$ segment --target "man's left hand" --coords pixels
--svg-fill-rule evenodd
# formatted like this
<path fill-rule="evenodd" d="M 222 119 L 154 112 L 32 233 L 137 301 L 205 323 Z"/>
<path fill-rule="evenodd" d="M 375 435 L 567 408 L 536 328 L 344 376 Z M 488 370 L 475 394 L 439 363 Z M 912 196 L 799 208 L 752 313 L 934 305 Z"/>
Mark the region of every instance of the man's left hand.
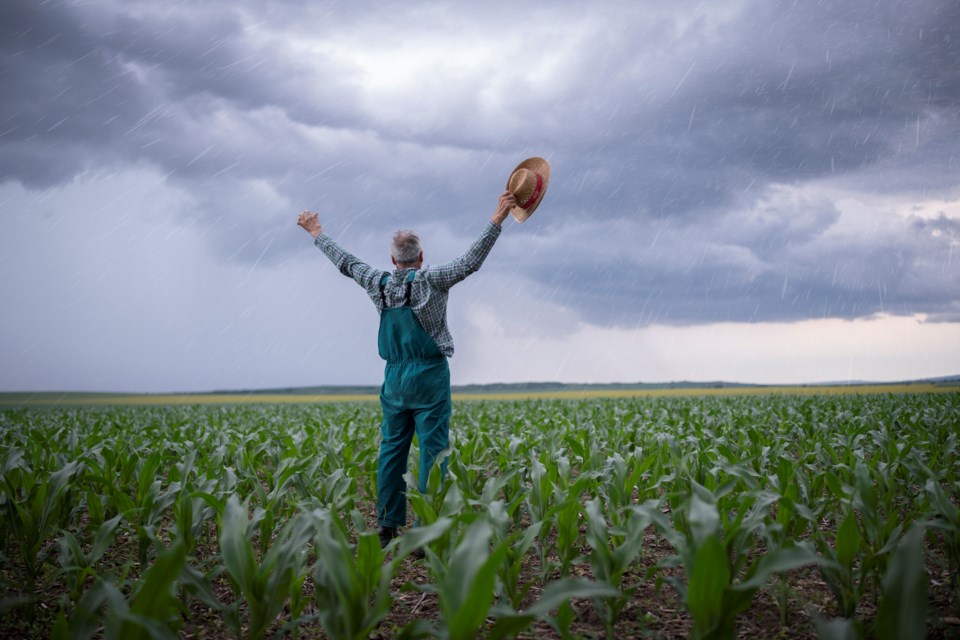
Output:
<path fill-rule="evenodd" d="M 315 238 L 319 236 L 323 231 L 322 226 L 318 220 L 318 213 L 311 213 L 308 209 L 299 214 L 297 224 L 303 228 Z"/>
<path fill-rule="evenodd" d="M 517 204 L 515 196 L 510 191 L 505 191 L 500 195 L 497 207 L 491 217 L 491 221 L 498 226 L 502 225 L 512 209 Z"/>

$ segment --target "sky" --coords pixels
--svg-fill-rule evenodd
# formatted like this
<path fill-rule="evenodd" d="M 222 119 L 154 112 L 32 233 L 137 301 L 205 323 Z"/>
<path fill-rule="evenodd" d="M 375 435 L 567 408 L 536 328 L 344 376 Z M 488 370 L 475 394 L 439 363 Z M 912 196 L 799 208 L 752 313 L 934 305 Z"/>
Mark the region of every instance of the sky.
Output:
<path fill-rule="evenodd" d="M 552 175 L 543 203 L 523 225 L 509 219 L 482 269 L 451 290 L 448 318 L 457 349 L 451 361 L 452 383 L 725 381 L 780 384 L 857 380 L 890 381 L 960 374 L 960 6 L 955 0 L 485 2 L 481 3 L 273 1 L 5 0 L 0 15 L 0 390 L 165 392 L 380 383 L 376 309 L 361 288 L 338 272 L 295 223 L 300 210 L 316 211 L 327 234 L 374 267 L 389 269 L 389 239 L 398 228 L 418 231 L 428 265 L 458 258 L 483 229 L 514 166 L 531 155 L 549 159 Z"/>

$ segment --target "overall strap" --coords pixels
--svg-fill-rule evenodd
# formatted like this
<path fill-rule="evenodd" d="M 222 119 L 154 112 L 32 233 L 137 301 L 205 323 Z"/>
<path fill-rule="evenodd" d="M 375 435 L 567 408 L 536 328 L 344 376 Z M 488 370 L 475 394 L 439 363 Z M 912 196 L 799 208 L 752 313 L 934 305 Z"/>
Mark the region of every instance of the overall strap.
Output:
<path fill-rule="evenodd" d="M 410 272 L 406 279 L 406 289 L 405 293 L 404 306 L 410 306 L 411 300 L 411 293 L 412 283 L 416 274 L 416 270 Z"/>
<path fill-rule="evenodd" d="M 380 298 L 381 296 L 382 309 L 387 307 L 385 296 L 385 286 L 389 279 L 389 273 L 384 273 L 380 281 L 379 288 Z"/>

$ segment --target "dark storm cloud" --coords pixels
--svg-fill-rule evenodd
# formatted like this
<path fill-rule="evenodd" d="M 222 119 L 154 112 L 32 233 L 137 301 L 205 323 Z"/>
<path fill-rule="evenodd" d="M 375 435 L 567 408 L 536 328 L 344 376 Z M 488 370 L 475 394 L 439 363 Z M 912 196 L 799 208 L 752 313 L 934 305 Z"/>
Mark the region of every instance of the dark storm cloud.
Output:
<path fill-rule="evenodd" d="M 585 156 L 580 165 L 602 170 L 600 192 L 613 192 L 650 210 L 681 213 L 726 204 L 742 189 L 761 187 L 770 182 L 791 182 L 856 171 L 881 162 L 901 163 L 900 171 L 912 174 L 913 183 L 935 188 L 956 184 L 956 175 L 929 169 L 951 161 L 956 149 L 942 142 L 959 138 L 957 106 L 960 102 L 960 6 L 955 3 L 871 2 L 829 3 L 756 3 L 745 17 L 709 36 L 694 24 L 674 40 L 663 31 L 649 46 L 682 49 L 675 57 L 656 61 L 673 80 L 650 88 L 600 73 L 584 92 L 590 96 L 562 122 L 598 115 L 587 106 L 592 101 L 602 107 L 594 126 L 575 126 L 567 138 L 580 140 L 575 149 Z M 617 51 L 627 62 L 642 49 Z"/>
<path fill-rule="evenodd" d="M 65 182 L 84 170 L 153 164 L 191 196 L 193 206 L 177 214 L 202 227 L 218 226 L 209 237 L 218 254 L 253 265 L 281 260 L 301 244 L 277 222 L 302 207 L 350 212 L 349 224 L 374 226 L 424 223 L 443 211 L 451 227 L 470 235 L 477 210 L 492 208 L 490 183 L 500 186 L 503 159 L 530 153 L 548 154 L 555 168 L 548 203 L 540 215 L 558 227 L 587 219 L 602 225 L 574 255 L 537 253 L 519 265 L 547 289 L 565 282 L 558 299 L 598 324 L 682 323 L 862 316 L 882 311 L 946 317 L 960 298 L 949 252 L 957 233 L 950 219 L 905 221 L 900 232 L 856 238 L 831 232 L 840 214 L 830 201 L 769 199 L 779 185 L 833 179 L 869 192 L 939 192 L 957 186 L 956 150 L 960 131 L 960 5 L 952 1 L 888 1 L 711 3 L 676 3 L 669 11 L 628 3 L 530 5 L 524 21 L 530 42 L 494 62 L 503 79 L 489 78 L 489 67 L 416 80 L 422 91 L 397 105 L 365 103 L 358 63 L 323 47 L 309 51 L 277 46 L 284 34 L 329 43 L 343 30 L 399 46 L 451 30 L 477 29 L 481 38 L 498 36 L 502 21 L 488 14 L 462 16 L 444 8 L 322 3 L 206 3 L 166 9 L 156 3 L 76 4 L 14 0 L 0 8 L 0 176 L 38 189 Z M 501 109 L 485 106 L 479 96 L 497 81 L 507 84 Z M 620 228 L 635 236 L 620 252 L 602 233 Z M 532 223 L 514 230 L 532 238 L 543 230 Z M 583 25 L 576 38 L 567 38 L 565 23 Z M 553 55 L 560 70 L 537 66 Z"/>
<path fill-rule="evenodd" d="M 858 218 L 854 228 L 845 228 L 835 203 L 821 197 L 799 196 L 788 188 L 778 188 L 756 203 L 741 201 L 730 212 L 715 211 L 716 219 L 708 222 L 675 216 L 658 220 L 614 221 L 600 225 L 582 224 L 546 239 L 531 238 L 536 265 L 531 275 L 552 301 L 577 310 L 591 323 L 627 327 L 660 324 L 691 325 L 705 322 L 788 321 L 803 318 L 858 318 L 883 313 L 898 315 L 923 314 L 933 321 L 955 321 L 960 295 L 957 261 L 960 243 L 956 220 L 943 216 L 933 219 L 890 215 L 879 229 L 867 218 Z M 519 263 L 523 256 L 510 256 Z"/>
<path fill-rule="evenodd" d="M 44 186 L 60 182 L 89 167 L 146 160 L 185 174 L 210 175 L 232 165 L 240 171 L 254 163 L 244 156 L 243 141 L 235 140 L 229 130 L 214 131 L 212 127 L 218 110 L 252 110 L 277 105 L 291 114 L 305 111 L 295 83 L 301 79 L 299 66 L 277 58 L 277 52 L 246 41 L 239 14 L 211 4 L 207 9 L 139 17 L 99 6 L 16 2 L 4 4 L 2 26 L 2 58 L 0 120 L 3 124 L 0 178 L 14 178 L 29 185 Z M 335 100 L 310 107 L 312 118 L 336 125 L 339 118 Z M 332 94 L 345 95 L 347 87 L 322 74 L 311 79 L 324 81 Z M 269 165 L 260 164 L 257 173 Z"/>

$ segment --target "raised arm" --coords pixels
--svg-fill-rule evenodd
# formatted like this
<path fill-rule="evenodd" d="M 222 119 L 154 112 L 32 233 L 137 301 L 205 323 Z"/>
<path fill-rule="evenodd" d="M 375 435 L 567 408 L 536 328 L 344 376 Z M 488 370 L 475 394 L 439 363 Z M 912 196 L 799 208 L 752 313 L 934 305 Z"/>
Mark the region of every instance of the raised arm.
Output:
<path fill-rule="evenodd" d="M 344 249 L 331 238 L 323 232 L 322 226 L 318 220 L 318 214 L 305 211 L 299 215 L 297 224 L 306 230 L 315 239 L 314 243 L 333 263 L 343 275 L 350 277 L 365 289 L 369 289 L 378 282 L 383 272 L 373 268 Z"/>
<path fill-rule="evenodd" d="M 450 262 L 436 266 L 429 267 L 425 273 L 428 280 L 436 287 L 443 290 L 448 289 L 479 269 L 492 248 L 501 231 L 501 225 L 517 202 L 511 192 L 504 192 L 500 197 L 497 207 L 478 239 L 471 246 L 464 255 Z"/>

